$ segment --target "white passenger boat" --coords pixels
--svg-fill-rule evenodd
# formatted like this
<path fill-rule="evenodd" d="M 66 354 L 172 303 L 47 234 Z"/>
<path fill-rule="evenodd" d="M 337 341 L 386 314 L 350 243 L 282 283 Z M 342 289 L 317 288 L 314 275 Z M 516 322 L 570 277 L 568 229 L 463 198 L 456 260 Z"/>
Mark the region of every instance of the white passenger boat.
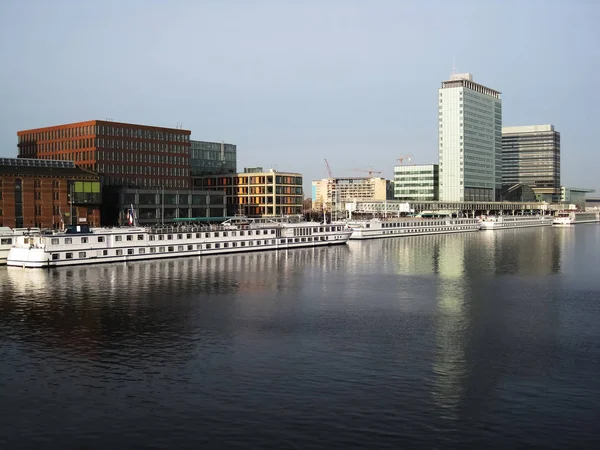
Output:
<path fill-rule="evenodd" d="M 185 225 L 174 227 L 155 227 L 149 228 L 133 227 L 109 229 L 91 229 L 85 226 L 71 227 L 62 235 L 19 236 L 15 245 L 10 250 L 7 261 L 7 265 L 27 268 L 50 267 L 126 261 L 226 253 L 322 246 L 347 243 L 352 231 L 342 224 L 322 224 L 310 222 L 288 223 L 256 223 L 251 219 L 228 219 L 219 226 L 195 226 Z"/>
<path fill-rule="evenodd" d="M 561 211 L 555 216 L 553 221 L 553 225 L 565 226 L 578 224 L 583 223 L 592 223 L 600 221 L 600 211 L 593 212 Z"/>
<path fill-rule="evenodd" d="M 7 261 L 7 257 L 10 250 L 16 242 L 16 237 L 21 236 L 25 234 L 36 234 L 40 232 L 39 228 L 32 228 L 28 229 L 24 228 L 12 229 L 8 227 L 0 227 L 0 265 L 4 265 Z"/>
<path fill-rule="evenodd" d="M 376 218 L 369 220 L 348 221 L 348 226 L 353 230 L 350 239 L 354 240 L 408 236 L 439 234 L 456 233 L 461 232 L 478 231 L 480 228 L 479 220 L 474 218 L 447 218 L 402 218 L 382 219 Z"/>
<path fill-rule="evenodd" d="M 552 216 L 546 215 L 501 215 L 497 216 L 483 216 L 481 219 L 481 230 L 492 230 L 516 228 L 548 226 L 552 225 Z"/>

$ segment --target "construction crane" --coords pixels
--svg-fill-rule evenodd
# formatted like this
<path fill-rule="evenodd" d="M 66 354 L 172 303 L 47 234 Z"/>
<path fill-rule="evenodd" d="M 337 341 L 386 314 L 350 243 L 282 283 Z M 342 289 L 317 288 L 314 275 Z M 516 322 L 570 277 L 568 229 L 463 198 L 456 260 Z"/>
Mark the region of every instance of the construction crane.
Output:
<path fill-rule="evenodd" d="M 363 172 L 368 173 L 371 178 L 373 174 L 377 174 L 378 175 L 384 173 L 381 171 L 377 171 L 373 169 L 369 168 L 371 169 L 352 169 L 355 171 Z"/>
<path fill-rule="evenodd" d="M 398 165 L 403 165 L 403 162 L 406 158 L 410 164 L 412 156 L 412 154 L 408 154 L 410 155 L 402 155 L 397 159 L 400 164 Z"/>
<path fill-rule="evenodd" d="M 326 158 L 324 159 L 327 171 L 329 178 L 334 178 L 332 174 L 331 168 L 330 167 Z"/>

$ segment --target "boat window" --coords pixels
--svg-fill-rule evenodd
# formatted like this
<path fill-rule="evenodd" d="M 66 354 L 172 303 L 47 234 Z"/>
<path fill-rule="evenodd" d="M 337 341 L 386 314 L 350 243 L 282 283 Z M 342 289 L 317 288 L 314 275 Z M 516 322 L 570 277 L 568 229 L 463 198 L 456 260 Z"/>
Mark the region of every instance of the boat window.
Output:
<path fill-rule="evenodd" d="M 170 234 L 167 235 L 167 240 L 172 240 L 173 238 L 174 237 Z"/>
<path fill-rule="evenodd" d="M 150 235 L 149 238 L 149 240 L 154 241 L 156 237 L 154 235 Z"/>
<path fill-rule="evenodd" d="M 242 248 L 243 247 L 247 244 L 243 241 L 241 243 Z"/>
<path fill-rule="evenodd" d="M 205 233 L 205 238 L 209 238 L 210 237 L 210 233 Z"/>
<path fill-rule="evenodd" d="M 134 249 L 128 249 L 127 252 L 128 255 L 133 255 L 134 253 Z"/>
<path fill-rule="evenodd" d="M 215 246 L 215 248 L 220 248 L 220 244 L 218 243 L 216 243 Z"/>
<path fill-rule="evenodd" d="M 58 260 L 60 257 L 58 253 L 54 253 L 53 255 L 52 253 L 52 260 Z"/>
<path fill-rule="evenodd" d="M 191 239 L 192 238 L 192 234 L 186 234 L 186 237 L 187 239 Z"/>
<path fill-rule="evenodd" d="M 244 236 L 245 235 L 245 231 L 240 231 L 240 236 Z"/>
<path fill-rule="evenodd" d="M 139 234 L 138 236 L 137 234 L 137 240 L 142 240 L 144 239 L 144 235 L 143 234 Z"/>
<path fill-rule="evenodd" d="M 169 253 L 170 252 L 174 251 L 174 247 L 173 246 L 169 246 L 168 249 Z"/>
<path fill-rule="evenodd" d="M 126 237 L 127 241 L 131 241 L 133 240 L 133 236 L 131 235 L 127 235 Z"/>
<path fill-rule="evenodd" d="M 108 254 L 108 250 L 103 250 L 103 256 L 107 256 Z"/>
<path fill-rule="evenodd" d="M 139 250 L 139 254 L 145 254 L 145 248 L 140 248 Z"/>
<path fill-rule="evenodd" d="M 116 255 L 119 256 L 120 256 L 124 253 L 123 252 L 121 249 L 117 249 L 116 251 Z"/>
<path fill-rule="evenodd" d="M 231 236 L 236 236 L 237 234 L 234 230 L 232 233 L 231 231 Z"/>
<path fill-rule="evenodd" d="M 183 251 L 184 250 L 184 246 L 178 246 L 178 251 Z"/>
<path fill-rule="evenodd" d="M 199 244 L 196 246 L 197 250 L 201 250 L 201 244 Z"/>
<path fill-rule="evenodd" d="M 156 249 L 157 248 L 154 247 L 150 248 L 150 253 L 156 253 Z"/>
<path fill-rule="evenodd" d="M 227 237 L 228 235 L 228 233 L 227 232 L 223 232 L 223 237 Z"/>
<path fill-rule="evenodd" d="M 159 247 L 159 252 L 165 252 L 165 247 Z"/>
<path fill-rule="evenodd" d="M 228 247 L 228 243 L 224 243 L 223 246 L 225 248 L 227 248 Z"/>
<path fill-rule="evenodd" d="M 178 234 L 177 237 L 177 239 L 182 239 L 183 237 L 183 235 L 182 234 Z"/>
<path fill-rule="evenodd" d="M 86 237 L 82 237 L 81 239 L 81 243 L 88 243 L 88 238 Z"/>
<path fill-rule="evenodd" d="M 4 238 L 0 240 L 0 245 L 11 245 L 12 243 L 12 238 Z"/>
<path fill-rule="evenodd" d="M 100 243 L 104 242 L 104 236 L 99 236 L 97 239 L 98 243 Z"/>
<path fill-rule="evenodd" d="M 51 240 L 51 244 L 54 245 L 58 245 L 59 243 L 59 239 L 57 238 L 52 238 Z"/>
<path fill-rule="evenodd" d="M 287 241 L 285 239 L 281 239 L 280 242 L 282 244 L 283 244 Z"/>
<path fill-rule="evenodd" d="M 188 245 L 187 248 L 189 250 L 193 250 L 193 245 Z"/>
<path fill-rule="evenodd" d="M 71 259 L 73 258 L 73 254 L 71 253 L 66 253 L 66 259 Z"/>
<path fill-rule="evenodd" d="M 85 258 L 86 256 L 86 252 L 79 252 L 78 257 L 81 258 Z"/>
<path fill-rule="evenodd" d="M 249 236 L 253 234 L 252 231 L 253 230 L 248 230 L 248 234 Z"/>
<path fill-rule="evenodd" d="M 211 249 L 211 244 L 206 244 L 206 249 Z"/>
<path fill-rule="evenodd" d="M 71 244 L 72 242 L 72 238 L 65 238 L 65 244 Z"/>
<path fill-rule="evenodd" d="M 115 241 L 122 241 L 122 236 L 115 236 Z"/>

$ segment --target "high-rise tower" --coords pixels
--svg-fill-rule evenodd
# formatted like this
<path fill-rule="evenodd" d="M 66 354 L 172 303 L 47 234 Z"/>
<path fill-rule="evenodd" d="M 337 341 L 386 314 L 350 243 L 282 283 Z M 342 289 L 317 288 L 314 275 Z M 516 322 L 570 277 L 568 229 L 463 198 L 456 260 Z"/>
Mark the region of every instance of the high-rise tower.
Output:
<path fill-rule="evenodd" d="M 502 114 L 500 92 L 474 82 L 471 73 L 453 74 L 450 80 L 442 82 L 438 97 L 438 107 L 439 195 L 441 201 L 493 201 L 498 199 L 502 185 Z"/>

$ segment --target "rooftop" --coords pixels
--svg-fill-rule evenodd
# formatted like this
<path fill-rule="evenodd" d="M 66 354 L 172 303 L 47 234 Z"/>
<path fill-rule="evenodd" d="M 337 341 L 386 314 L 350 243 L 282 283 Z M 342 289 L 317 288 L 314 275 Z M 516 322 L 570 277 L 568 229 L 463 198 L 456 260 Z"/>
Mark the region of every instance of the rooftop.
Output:
<path fill-rule="evenodd" d="M 554 126 L 550 124 L 545 125 L 539 125 L 517 126 L 510 126 L 502 127 L 502 133 L 505 134 L 529 133 L 546 132 L 554 131 Z"/>

